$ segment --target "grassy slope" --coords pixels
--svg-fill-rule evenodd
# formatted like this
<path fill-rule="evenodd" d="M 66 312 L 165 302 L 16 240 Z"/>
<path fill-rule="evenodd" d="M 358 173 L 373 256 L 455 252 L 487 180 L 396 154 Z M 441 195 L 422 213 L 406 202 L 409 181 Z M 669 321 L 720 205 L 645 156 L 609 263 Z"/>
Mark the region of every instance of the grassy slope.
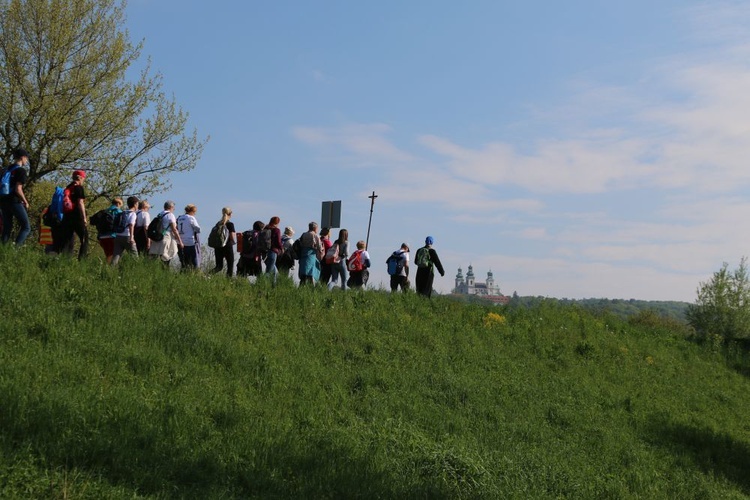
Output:
<path fill-rule="evenodd" d="M 507 310 L 377 292 L 343 294 L 281 286 L 275 289 L 217 276 L 210 279 L 166 272 L 151 262 L 124 261 L 116 271 L 92 259 L 83 263 L 48 258 L 31 251 L 0 247 L 0 318 L 0 497 L 347 497 L 591 497 L 738 498 L 750 495 L 750 386 L 747 355 L 686 341 L 682 334 L 649 317 L 640 322 L 597 318 L 573 306 L 545 303 L 531 309 Z"/>

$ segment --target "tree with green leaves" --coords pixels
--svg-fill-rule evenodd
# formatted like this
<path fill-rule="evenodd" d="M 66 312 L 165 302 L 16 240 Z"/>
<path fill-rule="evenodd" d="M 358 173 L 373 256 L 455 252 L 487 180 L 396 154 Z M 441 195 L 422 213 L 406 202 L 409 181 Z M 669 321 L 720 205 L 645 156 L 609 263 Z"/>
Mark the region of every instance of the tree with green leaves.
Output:
<path fill-rule="evenodd" d="M 199 139 L 196 132 L 186 133 L 187 115 L 174 101 L 162 92 L 160 74 L 152 74 L 149 62 L 134 81 L 128 81 L 127 71 L 139 59 L 143 43 L 132 44 L 124 27 L 124 0 L 0 0 L 0 154 L 6 162 L 14 148 L 21 146 L 30 152 L 29 186 L 42 179 L 66 183 L 74 167 L 87 170 L 87 186 L 94 198 L 119 194 L 149 195 L 169 188 L 169 174 L 193 169 L 202 154 L 206 139 Z"/>
<path fill-rule="evenodd" d="M 730 271 L 726 262 L 713 276 L 708 282 L 701 283 L 697 291 L 697 299 L 695 304 L 689 305 L 686 316 L 689 322 L 701 336 L 717 335 L 729 340 L 750 338 L 750 277 L 748 276 L 747 259 L 743 257 L 738 268 L 734 271 Z"/>

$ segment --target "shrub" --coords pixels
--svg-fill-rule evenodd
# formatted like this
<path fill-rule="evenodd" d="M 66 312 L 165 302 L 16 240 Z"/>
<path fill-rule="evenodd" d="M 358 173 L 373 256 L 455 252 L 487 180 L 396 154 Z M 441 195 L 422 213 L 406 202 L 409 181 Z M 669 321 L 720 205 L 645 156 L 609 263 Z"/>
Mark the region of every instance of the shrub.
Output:
<path fill-rule="evenodd" d="M 696 303 L 688 306 L 687 317 L 689 324 L 694 327 L 698 334 L 705 338 L 711 335 L 718 335 L 727 340 L 746 338 L 750 337 L 750 281 L 747 268 L 747 259 L 743 257 L 738 268 L 732 272 L 728 268 L 728 264 L 724 263 L 721 269 L 715 273 L 710 281 L 702 283 L 698 286 Z"/>

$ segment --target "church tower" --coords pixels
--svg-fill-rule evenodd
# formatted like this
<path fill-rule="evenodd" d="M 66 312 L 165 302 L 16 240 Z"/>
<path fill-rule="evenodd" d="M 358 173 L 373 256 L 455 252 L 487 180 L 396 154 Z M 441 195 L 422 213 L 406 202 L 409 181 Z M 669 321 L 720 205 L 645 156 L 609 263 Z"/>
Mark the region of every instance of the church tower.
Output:
<path fill-rule="evenodd" d="M 461 268 L 459 268 L 455 280 L 455 286 L 456 292 L 461 293 L 463 293 L 464 283 L 464 279 Z"/>
<path fill-rule="evenodd" d="M 495 293 L 495 287 L 493 274 L 491 270 L 487 273 L 487 282 L 486 280 L 487 291 L 489 295 L 494 295 Z"/>
<path fill-rule="evenodd" d="M 473 289 L 475 285 L 475 278 L 472 265 L 468 265 L 468 270 L 466 276 L 466 283 L 469 290 Z M 469 293 L 473 293 L 471 290 Z"/>

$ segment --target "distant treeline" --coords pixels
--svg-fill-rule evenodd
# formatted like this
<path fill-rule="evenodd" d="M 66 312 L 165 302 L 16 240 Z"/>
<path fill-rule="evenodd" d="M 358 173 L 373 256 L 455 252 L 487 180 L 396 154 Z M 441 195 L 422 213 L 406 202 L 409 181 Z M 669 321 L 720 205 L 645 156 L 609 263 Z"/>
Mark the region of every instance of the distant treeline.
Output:
<path fill-rule="evenodd" d="M 686 312 L 689 304 L 685 302 L 673 301 L 651 301 L 631 299 L 627 300 L 623 299 L 592 298 L 586 299 L 571 299 L 565 298 L 561 299 L 538 296 L 520 296 L 514 293 L 509 302 L 507 307 L 533 307 L 545 301 L 551 301 L 566 305 L 576 305 L 595 314 L 609 313 L 625 319 L 645 311 L 651 311 L 662 317 L 686 322 Z M 469 302 L 486 302 L 486 300 L 476 296 L 454 295 L 450 297 Z"/>

